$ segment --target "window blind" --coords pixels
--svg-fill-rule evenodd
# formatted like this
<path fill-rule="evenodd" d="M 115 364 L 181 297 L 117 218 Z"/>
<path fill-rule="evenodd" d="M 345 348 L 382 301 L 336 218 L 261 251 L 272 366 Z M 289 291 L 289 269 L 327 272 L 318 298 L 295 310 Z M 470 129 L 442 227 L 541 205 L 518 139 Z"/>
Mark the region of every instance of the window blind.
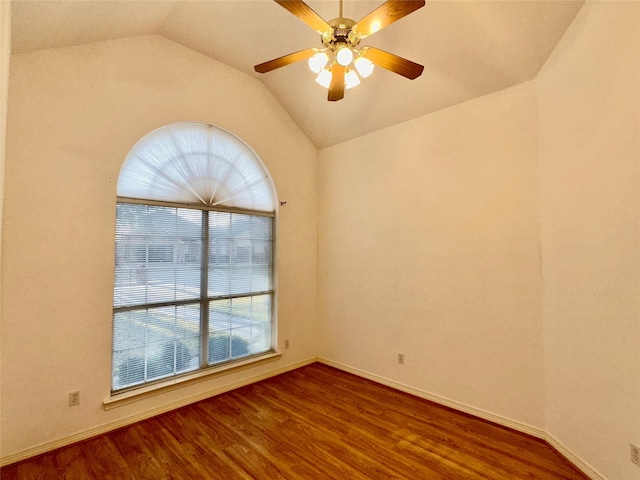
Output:
<path fill-rule="evenodd" d="M 173 201 L 182 203 L 234 207 L 250 210 L 269 212 L 275 211 L 275 198 L 271 187 L 266 178 L 264 169 L 254 152 L 236 136 L 222 129 L 207 124 L 186 122 L 164 126 L 148 134 L 136 144 L 127 156 L 118 180 L 118 196 L 151 200 Z"/>
<path fill-rule="evenodd" d="M 273 255 L 273 221 L 271 217 L 248 214 L 119 202 L 116 208 L 116 261 L 114 295 L 113 372 L 112 390 L 116 391 L 198 369 L 269 351 L 272 345 L 271 326 Z M 206 351 L 200 351 L 203 344 L 207 345 Z"/>
<path fill-rule="evenodd" d="M 194 122 L 179 122 L 160 127 L 141 138 L 128 153 L 120 172 L 117 188 L 115 266 L 113 315 L 112 392 L 118 392 L 169 377 L 270 351 L 273 344 L 273 225 L 277 202 L 276 192 L 262 161 L 248 145 L 231 133 L 211 125 Z"/>

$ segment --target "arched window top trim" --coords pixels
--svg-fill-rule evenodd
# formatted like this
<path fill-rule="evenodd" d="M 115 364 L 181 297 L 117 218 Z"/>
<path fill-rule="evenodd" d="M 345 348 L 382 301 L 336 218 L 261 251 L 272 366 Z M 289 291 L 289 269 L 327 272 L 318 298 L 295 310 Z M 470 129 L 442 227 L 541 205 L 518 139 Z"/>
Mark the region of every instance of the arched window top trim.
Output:
<path fill-rule="evenodd" d="M 186 204 L 243 209 L 261 212 L 275 212 L 277 204 L 275 190 L 268 171 L 259 157 L 248 145 L 232 133 L 212 125 L 196 122 L 179 122 L 160 127 L 141 138 L 130 151 L 125 159 L 118 178 L 117 195 L 121 197 Z"/>

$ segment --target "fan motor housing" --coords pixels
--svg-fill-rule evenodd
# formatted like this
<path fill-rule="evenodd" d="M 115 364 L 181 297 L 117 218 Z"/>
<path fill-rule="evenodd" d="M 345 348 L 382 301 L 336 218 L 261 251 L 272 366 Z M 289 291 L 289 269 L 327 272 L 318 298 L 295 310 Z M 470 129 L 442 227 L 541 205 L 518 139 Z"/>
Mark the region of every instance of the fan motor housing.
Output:
<path fill-rule="evenodd" d="M 325 32 L 322 36 L 322 42 L 325 47 L 333 50 L 338 45 L 347 45 L 353 48 L 359 43 L 360 39 L 356 31 L 351 28 L 357 23 L 351 19 L 345 18 L 336 18 L 327 22 L 333 29 Z"/>

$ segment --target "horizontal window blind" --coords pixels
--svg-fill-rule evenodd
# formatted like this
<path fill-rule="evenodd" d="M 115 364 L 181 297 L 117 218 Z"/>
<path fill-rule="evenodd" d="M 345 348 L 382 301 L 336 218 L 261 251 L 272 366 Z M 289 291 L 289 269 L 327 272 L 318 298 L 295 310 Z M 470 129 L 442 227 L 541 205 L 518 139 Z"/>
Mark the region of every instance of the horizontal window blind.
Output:
<path fill-rule="evenodd" d="M 114 307 L 168 302 L 200 298 L 201 264 L 193 259 L 193 250 L 202 251 L 202 212 L 197 210 L 134 204 L 118 203 L 116 211 L 116 258 L 114 300 Z"/>
<path fill-rule="evenodd" d="M 200 310 L 199 304 L 172 306 L 117 312 L 114 316 L 113 365 L 113 382 L 116 389 L 151 381 L 199 368 Z"/>
<path fill-rule="evenodd" d="M 272 266 L 272 219 L 268 217 L 220 212 L 210 212 L 208 245 L 209 257 L 208 296 L 213 297 L 249 293 L 256 293 L 271 290 Z"/>
<path fill-rule="evenodd" d="M 209 363 L 214 364 L 243 357 L 249 355 L 268 351 L 271 347 L 271 325 L 270 321 L 271 303 L 271 295 L 260 295 L 256 296 L 242 297 L 212 301 L 209 305 Z"/>
<path fill-rule="evenodd" d="M 273 217 L 229 212 L 118 202 L 116 210 L 116 265 L 115 269 L 112 390 L 116 391 L 272 350 L 273 244 Z"/>

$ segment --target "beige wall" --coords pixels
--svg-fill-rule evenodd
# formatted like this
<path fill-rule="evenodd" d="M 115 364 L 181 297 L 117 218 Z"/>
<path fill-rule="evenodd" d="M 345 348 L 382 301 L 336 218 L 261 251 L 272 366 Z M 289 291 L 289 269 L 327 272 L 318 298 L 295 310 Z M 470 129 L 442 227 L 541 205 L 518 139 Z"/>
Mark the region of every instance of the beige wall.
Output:
<path fill-rule="evenodd" d="M 7 1 L 5 2 L 0 2 L 0 237 L 1 239 L 4 192 L 4 172 L 5 158 L 6 136 L 7 110 L 10 56 L 11 46 L 10 29 L 11 3 Z M 2 388 L 0 385 L 0 412 L 2 409 L 2 403 L 1 394 Z M 0 294 L 0 319 L 2 316 L 2 303 Z M 0 265 L 2 261 L 2 250 L 0 241 Z M 0 452 L 2 445 L 2 437 L 0 434 Z M 0 322 L 0 339 L 1 337 L 1 320 Z M 1 281 L 1 270 L 0 272 L 0 283 Z M 1 341 L 0 343 L 0 353 L 1 351 Z"/>
<path fill-rule="evenodd" d="M 2 231 L 2 217 L 4 194 L 4 171 L 5 159 L 6 137 L 7 113 L 8 95 L 9 77 L 11 50 L 11 37 L 10 33 L 11 21 L 11 3 L 8 1 L 0 2 L 0 236 Z M 1 243 L 0 245 L 0 259 L 1 257 Z M 0 305 L 0 315 L 1 313 L 1 303 Z"/>
<path fill-rule="evenodd" d="M 540 262 L 536 200 L 537 118 L 534 84 L 530 82 L 320 151 L 319 284 L 323 357 L 358 370 L 530 426 L 544 427 Z M 405 365 L 396 363 L 397 352 L 405 353 Z"/>
<path fill-rule="evenodd" d="M 0 4 L 0 232 L 1 234 L 2 207 L 2 203 L 4 196 L 3 191 L 6 136 L 7 112 L 7 108 L 9 77 L 10 56 L 11 48 L 10 23 L 11 13 L 11 3 L 3 0 Z"/>
<path fill-rule="evenodd" d="M 7 457 L 45 443 L 132 418 L 195 395 L 312 358 L 316 355 L 316 150 L 259 81 L 160 37 L 150 36 L 12 56 L 7 142 L 6 197 L 4 208 L 2 356 L 2 456 Z M 288 338 L 292 344 L 280 361 L 222 377 L 105 412 L 101 402 L 109 396 L 116 181 L 124 157 L 137 140 L 159 126 L 182 120 L 204 121 L 229 130 L 253 147 L 272 174 L 280 200 L 288 202 L 279 215 L 279 313 L 281 340 Z M 67 407 L 68 391 L 81 390 L 81 406 Z"/>
<path fill-rule="evenodd" d="M 629 461 L 629 441 L 640 445 L 640 342 L 639 209 L 640 187 L 640 2 L 596 2 L 585 4 L 537 79 L 540 120 L 540 211 L 542 228 L 544 337 L 545 345 L 547 430 L 550 434 L 610 480 L 640 479 L 640 469 Z"/>

